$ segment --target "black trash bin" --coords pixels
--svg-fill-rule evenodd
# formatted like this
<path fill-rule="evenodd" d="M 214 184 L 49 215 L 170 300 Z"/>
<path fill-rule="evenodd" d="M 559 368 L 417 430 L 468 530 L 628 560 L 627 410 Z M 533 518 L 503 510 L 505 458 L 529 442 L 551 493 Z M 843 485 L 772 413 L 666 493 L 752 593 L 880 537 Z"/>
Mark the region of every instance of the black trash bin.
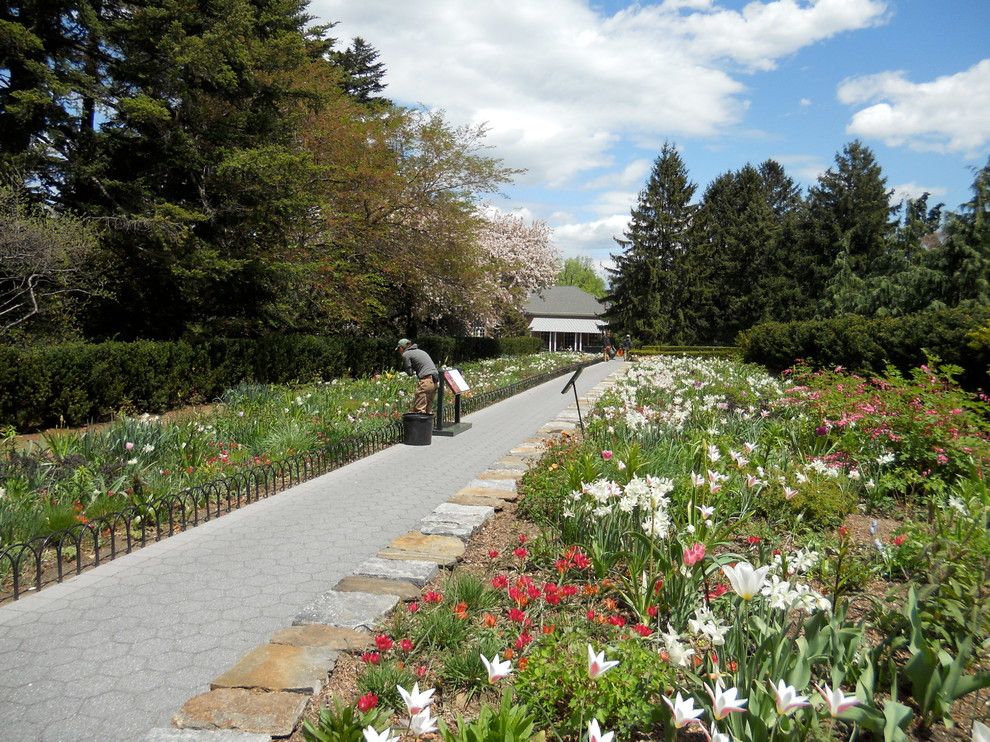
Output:
<path fill-rule="evenodd" d="M 404 438 L 405 445 L 430 445 L 432 441 L 433 419 L 432 414 L 410 412 L 403 414 Z"/>

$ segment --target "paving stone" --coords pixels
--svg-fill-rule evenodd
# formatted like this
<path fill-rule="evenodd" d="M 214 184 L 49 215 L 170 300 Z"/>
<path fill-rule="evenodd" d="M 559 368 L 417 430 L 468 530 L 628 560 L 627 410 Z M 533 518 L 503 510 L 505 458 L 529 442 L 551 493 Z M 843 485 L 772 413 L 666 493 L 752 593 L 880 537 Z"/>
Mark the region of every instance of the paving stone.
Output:
<path fill-rule="evenodd" d="M 478 479 L 487 480 L 504 480 L 517 482 L 525 475 L 525 471 L 515 470 L 492 469 L 485 471 L 478 475 Z"/>
<path fill-rule="evenodd" d="M 391 595 L 395 595 L 404 601 L 416 600 L 420 594 L 420 588 L 408 581 L 402 580 L 394 580 L 356 575 L 343 578 L 334 586 L 334 590 L 340 592 L 360 592 Z"/>
<path fill-rule="evenodd" d="M 503 509 L 507 501 L 501 498 L 495 497 L 488 497 L 481 495 L 462 494 L 458 493 L 450 498 L 449 502 L 456 504 L 482 506 L 486 506 L 494 508 L 494 510 L 499 511 Z"/>
<path fill-rule="evenodd" d="M 488 498 L 496 498 L 509 501 L 518 499 L 518 493 L 514 490 L 509 490 L 491 487 L 484 484 L 480 486 L 471 486 L 461 489 L 455 496 L 463 495 L 487 497 Z"/>
<path fill-rule="evenodd" d="M 411 531 L 393 540 L 389 546 L 377 553 L 379 557 L 390 559 L 431 561 L 444 566 L 452 566 L 463 554 L 465 550 L 464 543 L 459 539 L 454 537 L 424 534 L 417 531 Z"/>
<path fill-rule="evenodd" d="M 526 471 L 529 467 L 530 462 L 526 458 L 512 455 L 508 455 L 500 458 L 496 465 L 500 469 L 509 470 Z"/>
<path fill-rule="evenodd" d="M 541 427 L 539 432 L 548 432 L 552 433 L 557 432 L 569 432 L 575 429 L 576 424 L 572 422 L 562 421 L 551 421 L 551 422 Z"/>
<path fill-rule="evenodd" d="M 271 638 L 271 643 L 307 647 L 322 647 L 333 650 L 354 652 L 363 650 L 373 645 L 372 635 L 367 631 L 359 629 L 354 629 L 316 624 L 306 624 L 282 629 Z"/>
<path fill-rule="evenodd" d="M 430 535 L 445 535 L 466 538 L 475 532 L 490 518 L 494 515 L 494 509 L 490 507 L 471 506 L 455 503 L 442 503 L 428 516 L 421 521 L 418 529 L 423 533 Z"/>
<path fill-rule="evenodd" d="M 156 728 L 149 731 L 145 736 L 141 738 L 140 742 L 271 742 L 272 738 L 267 734 L 257 734 L 225 730 L 221 731 L 215 731 L 167 728 Z"/>
<path fill-rule="evenodd" d="M 198 695 L 188 700 L 173 718 L 172 723 L 180 729 L 233 730 L 282 737 L 291 735 L 309 700 L 305 694 L 222 688 Z"/>
<path fill-rule="evenodd" d="M 516 482 L 512 480 L 484 479 L 479 478 L 469 482 L 468 487 L 483 487 L 511 492 L 516 490 Z"/>
<path fill-rule="evenodd" d="M 211 682 L 210 689 L 227 688 L 255 688 L 276 691 L 284 691 L 313 694 L 322 689 L 328 674 L 336 662 L 337 652 L 323 647 L 306 646 L 302 647 L 284 644 L 266 644 L 254 648 L 232 667 Z"/>
<path fill-rule="evenodd" d="M 318 624 L 356 629 L 362 627 L 370 629 L 390 610 L 399 602 L 398 596 L 355 592 L 344 592 L 328 591 L 304 608 L 293 620 L 293 625 Z"/>
<path fill-rule="evenodd" d="M 437 563 L 424 561 L 385 559 L 374 557 L 362 563 L 355 571 L 356 575 L 394 580 L 408 581 L 420 587 L 424 586 L 438 573 Z"/>

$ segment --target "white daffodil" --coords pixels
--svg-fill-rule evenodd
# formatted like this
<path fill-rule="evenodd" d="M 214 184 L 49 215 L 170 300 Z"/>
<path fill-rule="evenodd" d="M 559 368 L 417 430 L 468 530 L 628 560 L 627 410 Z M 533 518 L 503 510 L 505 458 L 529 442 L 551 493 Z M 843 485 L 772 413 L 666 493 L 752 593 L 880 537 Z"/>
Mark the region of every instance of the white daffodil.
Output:
<path fill-rule="evenodd" d="M 679 729 L 694 723 L 698 723 L 704 709 L 695 709 L 693 696 L 683 699 L 679 691 L 673 701 L 665 696 L 663 696 L 663 700 L 670 708 L 672 712 L 675 728 Z"/>
<path fill-rule="evenodd" d="M 775 687 L 771 682 L 771 689 L 773 690 L 777 710 L 780 715 L 785 715 L 796 709 L 810 705 L 807 698 L 799 694 L 795 688 L 786 684 L 783 680 L 779 680 Z"/>
<path fill-rule="evenodd" d="M 608 670 L 618 665 L 618 661 L 606 661 L 604 650 L 600 653 L 596 654 L 592 646 L 588 644 L 588 673 L 591 678 L 595 678 L 603 674 Z"/>
<path fill-rule="evenodd" d="M 412 717 L 424 710 L 432 703 L 432 699 L 435 689 L 431 689 L 421 692 L 419 690 L 417 681 L 411 691 L 407 691 L 403 687 L 396 685 L 397 689 L 405 704 L 408 714 Z"/>
<path fill-rule="evenodd" d="M 482 654 L 480 658 L 488 673 L 489 682 L 493 683 L 509 675 L 512 671 L 511 660 L 500 661 L 497 652 L 491 662 Z"/>
<path fill-rule="evenodd" d="M 614 736 L 614 732 L 608 732 L 603 734 L 600 729 L 599 722 L 594 718 L 588 723 L 588 742 L 611 742 Z"/>
<path fill-rule="evenodd" d="M 756 569 L 748 562 L 740 562 L 735 567 L 726 565 L 722 567 L 722 571 L 726 575 L 734 592 L 744 600 L 751 600 L 755 595 L 759 594 L 771 567 L 767 566 Z"/>
<path fill-rule="evenodd" d="M 859 700 L 854 696 L 846 696 L 841 689 L 837 687 L 833 690 L 826 684 L 823 686 L 815 686 L 818 691 L 828 706 L 829 710 L 830 716 L 835 717 L 841 713 L 859 704 Z"/>

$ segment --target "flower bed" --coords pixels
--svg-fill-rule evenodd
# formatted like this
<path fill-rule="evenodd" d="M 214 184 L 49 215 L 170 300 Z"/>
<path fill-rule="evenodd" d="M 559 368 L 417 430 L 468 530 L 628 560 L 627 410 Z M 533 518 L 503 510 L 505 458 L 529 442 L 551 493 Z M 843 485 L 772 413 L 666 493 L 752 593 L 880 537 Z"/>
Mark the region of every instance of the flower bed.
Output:
<path fill-rule="evenodd" d="M 990 456 L 985 405 L 966 398 L 940 370 L 921 368 L 909 378 L 889 376 L 869 380 L 836 372 L 771 377 L 757 367 L 716 359 L 642 361 L 599 403 L 585 440 L 557 445 L 524 480 L 521 513 L 540 526 L 539 538 L 525 537 L 490 554 L 487 572 L 461 570 L 385 626 L 357 681 L 361 699 L 348 728 L 371 739 L 387 739 L 386 723 L 419 737 L 466 698 L 481 699 L 477 721 L 439 727 L 446 740 L 523 739 L 541 734 L 569 740 L 704 738 L 750 740 L 969 738 L 987 732 L 973 721 L 987 717 L 990 676 L 985 672 L 990 635 L 990 496 L 983 476 Z M 319 740 L 344 714 L 342 705 L 306 730 L 306 739 Z M 422 690 L 421 703 L 409 705 L 404 695 Z"/>
<path fill-rule="evenodd" d="M 242 385 L 226 392 L 213 412 L 178 422 L 166 422 L 156 417 L 121 418 L 103 431 L 92 433 L 65 432 L 46 436 L 46 444 L 21 451 L 0 442 L 0 546 L 60 531 L 88 520 L 113 514 L 130 505 L 150 509 L 161 497 L 257 466 L 323 448 L 336 441 L 392 426 L 413 395 L 414 379 L 391 372 L 371 378 L 338 380 L 304 387 Z M 477 394 L 589 358 L 580 354 L 539 354 L 531 356 L 502 358 L 462 365 L 464 375 Z"/>

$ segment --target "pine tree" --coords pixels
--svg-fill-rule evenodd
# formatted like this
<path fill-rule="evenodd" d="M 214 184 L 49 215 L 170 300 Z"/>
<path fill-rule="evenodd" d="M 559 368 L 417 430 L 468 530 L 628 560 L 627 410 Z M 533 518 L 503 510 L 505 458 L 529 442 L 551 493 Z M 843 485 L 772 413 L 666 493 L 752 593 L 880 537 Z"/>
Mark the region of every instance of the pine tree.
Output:
<path fill-rule="evenodd" d="M 341 82 L 341 89 L 362 104 L 389 104 L 388 99 L 377 96 L 387 87 L 383 81 L 386 72 L 385 63 L 378 61 L 380 52 L 360 37 L 355 37 L 350 47 L 343 51 L 331 52 L 330 59 L 343 70 L 344 76 Z"/>
<path fill-rule="evenodd" d="M 982 304 L 990 304 L 990 160 L 977 174 L 972 185 L 973 196 L 971 200 L 962 205 L 960 215 L 950 214 L 945 225 L 946 240 L 936 255 L 935 262 L 942 276 L 943 283 L 941 297 L 948 306 L 955 306 L 967 300 Z"/>
<path fill-rule="evenodd" d="M 850 272 L 864 280 L 876 274 L 892 233 L 890 197 L 892 193 L 886 186 L 886 182 L 871 150 L 858 141 L 852 141 L 835 157 L 835 165 L 819 177 L 817 184 L 810 189 L 804 231 L 805 249 L 811 261 L 809 294 L 821 297 L 820 310 L 830 315 L 850 304 L 847 299 L 836 305 L 837 295 L 850 296 L 842 277 Z"/>
<path fill-rule="evenodd" d="M 618 335 L 629 333 L 640 342 L 651 343 L 676 341 L 686 333 L 679 310 L 682 298 L 683 284 L 677 271 L 679 258 L 684 253 L 695 207 L 690 204 L 697 186 L 688 180 L 686 167 L 675 146 L 667 141 L 662 147 L 645 188 L 640 192 L 637 206 L 631 210 L 631 220 L 623 239 L 616 240 L 623 253 L 613 256 L 616 266 L 608 271 L 612 277 L 610 289 L 604 300 L 610 305 L 604 315 L 612 331 Z"/>

